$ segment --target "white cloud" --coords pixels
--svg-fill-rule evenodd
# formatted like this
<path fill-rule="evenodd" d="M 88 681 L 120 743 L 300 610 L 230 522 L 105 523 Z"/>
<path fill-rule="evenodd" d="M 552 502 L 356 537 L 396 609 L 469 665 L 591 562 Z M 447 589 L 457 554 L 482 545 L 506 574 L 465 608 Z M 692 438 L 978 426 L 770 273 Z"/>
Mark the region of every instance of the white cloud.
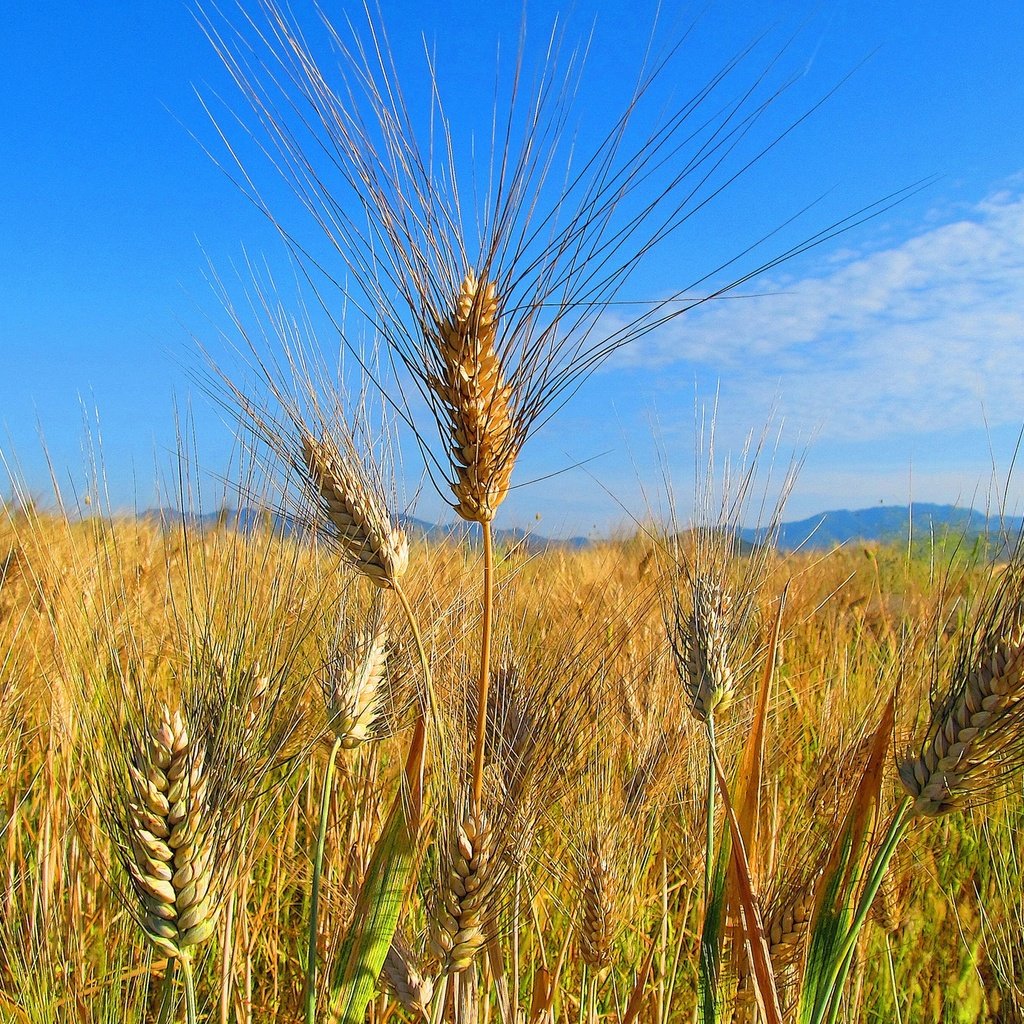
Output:
<path fill-rule="evenodd" d="M 844 253 L 842 262 L 831 261 L 823 274 L 801 278 L 783 277 L 757 281 L 758 292 L 773 292 L 765 297 L 731 298 L 702 307 L 620 352 L 612 367 L 660 370 L 661 380 L 720 378 L 728 387 L 730 407 L 756 422 L 773 406 L 797 432 L 818 431 L 819 441 L 879 441 L 892 436 L 940 432 L 1019 423 L 1024 417 L 1024 195 L 1001 193 L 973 207 L 955 222 L 934 226 L 897 246 L 866 254 Z"/>

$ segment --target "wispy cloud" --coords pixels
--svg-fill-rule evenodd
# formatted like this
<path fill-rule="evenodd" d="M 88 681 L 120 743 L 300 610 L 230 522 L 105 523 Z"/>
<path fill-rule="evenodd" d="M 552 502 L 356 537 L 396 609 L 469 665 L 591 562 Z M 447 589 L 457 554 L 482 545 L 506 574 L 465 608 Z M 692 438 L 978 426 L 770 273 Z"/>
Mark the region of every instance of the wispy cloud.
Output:
<path fill-rule="evenodd" d="M 1024 417 L 1024 194 L 1003 192 L 979 203 L 955 221 L 932 227 L 893 247 L 867 253 L 845 253 L 823 273 L 758 281 L 758 291 L 772 294 L 710 303 L 622 352 L 614 366 L 659 370 L 664 380 L 718 378 L 727 383 L 731 407 L 742 408 L 753 423 L 773 406 L 798 431 L 817 430 L 820 441 L 876 441 L 902 434 L 909 435 L 1020 423 Z"/>

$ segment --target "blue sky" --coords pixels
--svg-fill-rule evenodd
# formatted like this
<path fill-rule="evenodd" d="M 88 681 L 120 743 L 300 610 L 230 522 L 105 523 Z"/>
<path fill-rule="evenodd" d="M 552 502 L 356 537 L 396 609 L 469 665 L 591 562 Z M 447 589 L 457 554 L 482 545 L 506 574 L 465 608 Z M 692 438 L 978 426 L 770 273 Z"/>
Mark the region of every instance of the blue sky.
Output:
<path fill-rule="evenodd" d="M 782 430 L 781 458 L 807 445 L 807 459 L 789 506 L 791 519 L 829 508 L 920 500 L 984 505 L 993 478 L 1003 483 L 1024 417 L 1024 132 L 1024 14 L 1019 3 L 790 2 L 758 5 L 724 1 L 671 12 L 680 26 L 700 14 L 662 99 L 687 93 L 756 35 L 766 31 L 765 57 L 793 37 L 778 67 L 796 82 L 764 129 L 760 144 L 853 72 L 826 104 L 657 251 L 628 285 L 624 299 L 653 299 L 672 293 L 816 200 L 798 224 L 759 250 L 760 259 L 899 188 L 935 175 L 930 186 L 882 216 L 772 271 L 728 298 L 701 307 L 619 353 L 524 451 L 515 479 L 554 476 L 514 491 L 503 513 L 505 523 L 532 524 L 550 534 L 606 530 L 640 513 L 658 481 L 658 451 L 663 452 L 684 507 L 693 473 L 695 403 L 718 401 L 718 449 L 736 450 L 770 418 Z M 186 4 L 44 3 L 8 10 L 0 46 L 0 353 L 0 451 L 40 497 L 49 491 L 40 433 L 62 488 L 83 491 L 88 478 L 84 420 L 97 418 L 112 503 L 145 507 L 157 500 L 158 479 L 172 473 L 176 409 L 191 409 L 202 466 L 216 474 L 228 465 L 232 430 L 194 385 L 196 336 L 220 356 L 221 305 L 208 283 L 210 265 L 230 282 L 246 253 L 288 273 L 276 235 L 202 150 L 217 141 L 193 89 L 242 105 Z M 513 50 L 520 25 L 520 5 L 423 4 L 398 0 L 383 7 L 396 58 L 413 100 L 423 83 L 423 36 L 439 55 L 447 107 L 456 133 L 489 114 L 494 52 Z M 581 142 L 615 110 L 646 39 L 655 6 L 615 1 L 577 5 L 567 14 L 570 38 L 594 32 L 581 92 Z M 528 3 L 528 42 L 539 46 L 561 4 Z M 252 172 L 283 217 L 294 214 L 288 198 L 253 154 Z M 413 493 L 421 477 L 417 452 L 405 446 L 406 492 Z M 420 493 L 419 515 L 441 518 L 441 502 L 427 487 Z M 1011 510 L 1023 511 L 1020 472 L 1008 487 Z M 360 7 L 326 2 L 338 15 Z M 559 471 L 590 458 L 586 470 Z"/>

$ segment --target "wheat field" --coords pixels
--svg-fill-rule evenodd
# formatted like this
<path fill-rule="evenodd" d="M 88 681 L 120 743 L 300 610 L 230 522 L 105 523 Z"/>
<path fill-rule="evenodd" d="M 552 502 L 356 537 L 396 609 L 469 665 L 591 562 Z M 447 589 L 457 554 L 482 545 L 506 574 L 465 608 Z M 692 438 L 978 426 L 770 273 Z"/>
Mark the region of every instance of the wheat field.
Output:
<path fill-rule="evenodd" d="M 447 119 L 438 70 L 429 64 L 426 136 L 419 101 L 406 98 L 379 8 L 337 27 L 316 11 L 328 51 L 318 56 L 291 6 L 259 1 L 198 9 L 197 20 L 238 91 L 232 106 L 203 97 L 215 134 L 207 152 L 279 235 L 303 288 L 294 301 L 248 257 L 241 296 L 212 275 L 224 312 L 218 338 L 197 338 L 199 387 L 236 423 L 240 466 L 228 484 L 247 512 L 203 523 L 191 487 L 204 473 L 183 441 L 176 514 L 118 516 L 105 499 L 102 468 L 90 466 L 89 508 L 40 507 L 16 478 L 0 523 L 0 1022 L 311 1024 L 658 1024 L 1021 1021 L 1021 772 L 1024 750 L 1024 559 L 1014 539 L 968 544 L 965 537 L 792 554 L 775 543 L 800 458 L 773 490 L 758 467 L 775 461 L 766 430 L 731 460 L 716 453 L 712 427 L 697 433 L 693 508 L 681 509 L 668 476 L 642 484 L 667 505 L 623 538 L 574 547 L 506 541 L 501 516 L 535 434 L 619 349 L 889 208 L 914 187 L 863 208 L 766 258 L 741 255 L 667 299 L 620 302 L 635 271 L 679 228 L 795 130 L 826 98 L 766 123 L 789 84 L 775 54 L 744 49 L 690 99 L 665 102 L 682 48 L 651 44 L 625 102 L 590 140 L 574 130 L 585 45 L 554 29 L 534 60 L 522 50 L 494 91 L 486 145 Z M 431 486 L 461 525 L 445 541 L 415 535 L 402 492 Z M 284 212 L 272 208 L 260 174 L 288 186 Z M 740 543 L 740 529 L 757 520 L 757 543 Z M 239 372 L 212 353 L 240 354 Z"/>
<path fill-rule="evenodd" d="M 259 531 L 93 520 L 10 510 L 3 531 L 3 867 L 0 1019 L 16 1021 L 173 1020 L 185 998 L 173 964 L 188 958 L 195 1020 L 305 1020 L 313 874 L 322 827 L 322 866 L 317 876 L 315 1020 L 339 1020 L 347 939 L 370 921 L 364 897 L 397 806 L 416 806 L 405 874 L 395 882 L 396 925 L 364 1010 L 372 1019 L 625 1020 L 755 1019 L 762 1013 L 736 881 L 724 878 L 714 1011 L 703 1007 L 702 951 L 715 902 L 706 895 L 707 845 L 729 841 L 722 798 L 707 831 L 707 719 L 736 814 L 749 789 L 750 737 L 763 729 L 756 755 L 759 800 L 746 825 L 745 855 L 782 1014 L 805 1013 L 810 942 L 822 927 L 823 886 L 867 784 L 877 800 L 841 898 L 868 908 L 836 1004 L 837 1020 L 1018 1020 L 1020 883 L 1014 833 L 1022 814 L 1018 780 L 1008 795 L 990 790 L 1019 751 L 1019 725 L 1010 705 L 980 771 L 956 787 L 956 808 L 938 817 L 922 804 L 867 902 L 861 898 L 889 822 L 905 793 L 898 768 L 918 757 L 929 723 L 928 692 L 960 671 L 956 660 L 983 642 L 985 596 L 1012 576 L 1012 567 L 957 563 L 883 547 L 784 557 L 728 551 L 722 562 L 731 593 L 751 592 L 743 619 L 718 599 L 728 637 L 729 693 L 707 711 L 665 632 L 678 592 L 651 535 L 572 552 L 498 549 L 491 681 L 480 811 L 469 796 L 476 702 L 473 652 L 481 627 L 479 546 L 413 544 L 406 579 L 432 678 L 428 702 L 415 645 L 396 601 L 383 602 L 374 581 L 346 578 L 336 548 Z M 413 784 L 400 784 L 426 705 L 426 757 Z M 873 776 L 871 747 L 894 689 L 899 699 Z M 159 872 L 161 826 L 176 870 Z M 780 625 L 767 691 L 762 690 L 775 622 Z M 199 876 L 200 895 L 181 893 Z"/>

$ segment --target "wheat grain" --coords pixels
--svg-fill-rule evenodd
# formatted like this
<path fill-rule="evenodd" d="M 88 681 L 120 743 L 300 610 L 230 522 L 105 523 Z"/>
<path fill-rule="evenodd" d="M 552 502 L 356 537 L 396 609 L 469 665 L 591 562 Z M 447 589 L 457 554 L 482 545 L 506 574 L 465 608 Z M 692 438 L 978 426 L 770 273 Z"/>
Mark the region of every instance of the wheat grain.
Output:
<path fill-rule="evenodd" d="M 426 1018 L 434 990 L 433 978 L 425 974 L 409 944 L 400 934 L 396 933 L 385 959 L 382 972 L 382 977 L 390 991 L 406 1011 Z"/>
<path fill-rule="evenodd" d="M 1024 607 L 1016 604 L 991 629 L 986 628 L 958 663 L 949 697 L 933 713 L 924 745 L 916 757 L 905 759 L 898 768 L 903 787 L 912 798 L 915 814 L 935 817 L 960 807 L 972 794 L 977 794 L 995 774 L 992 760 L 1015 743 L 1021 697 L 1024 692 Z"/>
<path fill-rule="evenodd" d="M 343 654 L 333 670 L 325 674 L 322 680 L 324 696 L 331 727 L 344 749 L 353 749 L 370 737 L 372 728 L 380 713 L 384 695 L 384 682 L 387 674 L 388 638 L 387 631 L 382 629 L 374 633 L 367 633 L 358 640 L 353 651 Z"/>
<path fill-rule="evenodd" d="M 688 614 L 676 613 L 672 642 L 679 677 L 690 699 L 691 713 L 700 721 L 706 721 L 714 711 L 724 709 L 731 699 L 735 683 L 730 661 L 730 638 L 729 627 L 732 598 L 725 586 L 704 575 L 697 575 L 691 583 L 692 608 Z"/>
<path fill-rule="evenodd" d="M 447 877 L 444 882 L 444 890 L 434 908 L 432 919 L 431 945 L 440 962 L 441 971 L 446 974 L 458 973 L 467 969 L 486 940 L 484 932 L 486 906 L 494 878 L 491 859 L 491 835 L 487 820 L 481 815 L 471 814 L 457 827 L 448 851 Z"/>
<path fill-rule="evenodd" d="M 579 931 L 579 947 L 581 960 L 599 971 L 609 965 L 614 934 L 614 906 L 617 880 L 612 868 L 609 837 L 607 833 L 600 837 L 592 837 L 587 853 L 585 876 L 582 880 L 582 919 Z"/>

